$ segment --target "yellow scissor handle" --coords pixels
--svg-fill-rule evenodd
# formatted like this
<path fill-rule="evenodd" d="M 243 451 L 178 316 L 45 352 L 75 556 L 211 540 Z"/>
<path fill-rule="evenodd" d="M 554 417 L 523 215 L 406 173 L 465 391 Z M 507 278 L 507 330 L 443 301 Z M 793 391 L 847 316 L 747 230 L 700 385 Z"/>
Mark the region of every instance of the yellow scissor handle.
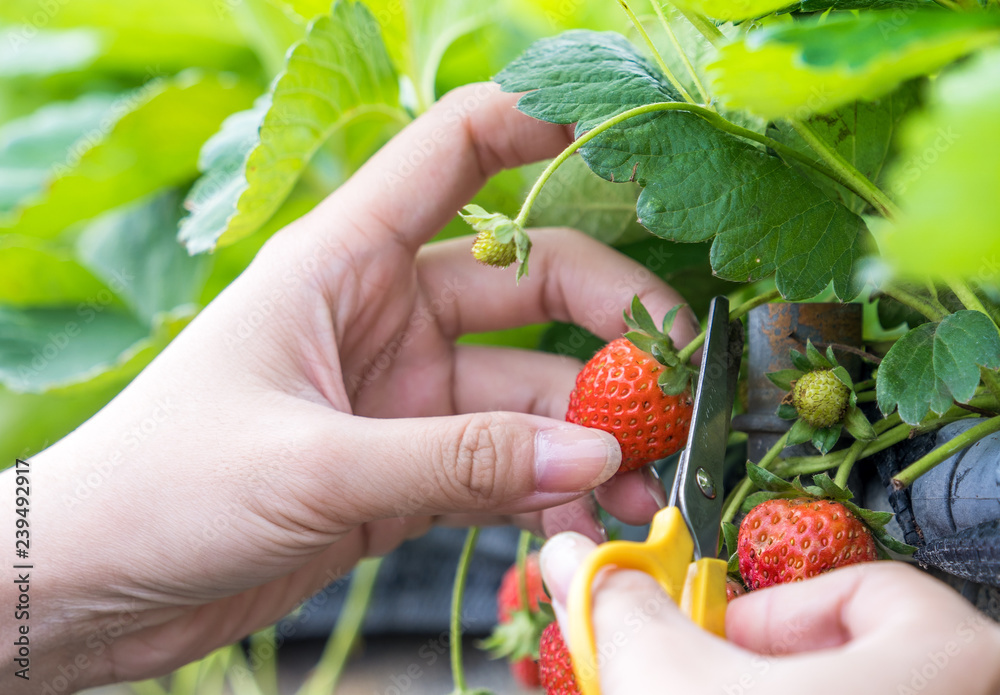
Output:
<path fill-rule="evenodd" d="M 577 682 L 583 695 L 600 695 L 597 650 L 592 617 L 592 586 L 598 572 L 607 566 L 641 571 L 652 576 L 676 604 L 700 627 L 723 638 L 726 604 L 726 563 L 721 560 L 706 558 L 692 563 L 694 544 L 679 508 L 671 506 L 660 510 L 653 519 L 647 540 L 643 543 L 619 541 L 602 544 L 588 556 L 575 575 L 568 598 L 568 607 L 571 617 L 569 647 Z"/>

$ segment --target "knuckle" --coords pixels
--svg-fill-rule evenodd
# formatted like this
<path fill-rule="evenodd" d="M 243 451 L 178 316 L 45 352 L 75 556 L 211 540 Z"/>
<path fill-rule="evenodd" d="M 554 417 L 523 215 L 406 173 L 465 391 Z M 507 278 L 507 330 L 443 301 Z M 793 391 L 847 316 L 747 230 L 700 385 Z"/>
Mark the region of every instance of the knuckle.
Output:
<path fill-rule="evenodd" d="M 504 485 L 500 471 L 503 461 L 508 453 L 502 426 L 498 418 L 490 414 L 477 414 L 468 419 L 464 425 L 459 438 L 455 454 L 451 459 L 450 477 L 460 490 L 478 500 L 485 502 L 496 501 L 502 494 Z"/>

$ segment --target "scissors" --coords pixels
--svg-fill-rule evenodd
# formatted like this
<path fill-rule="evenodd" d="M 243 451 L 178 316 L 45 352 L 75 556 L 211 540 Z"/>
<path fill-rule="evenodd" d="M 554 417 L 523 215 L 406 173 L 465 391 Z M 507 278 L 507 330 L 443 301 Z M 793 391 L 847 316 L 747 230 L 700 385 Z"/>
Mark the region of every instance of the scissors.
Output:
<path fill-rule="evenodd" d="M 727 562 L 717 558 L 723 501 L 722 484 L 724 459 L 743 343 L 742 323 L 729 321 L 729 303 L 725 297 L 715 297 L 710 307 L 703 361 L 699 374 L 687 444 L 680 457 L 668 504 L 654 516 L 646 542 L 616 541 L 602 544 L 587 557 L 575 576 L 568 596 L 568 609 L 573 617 L 569 645 L 577 682 L 583 695 L 600 695 L 600 689 L 596 644 L 592 619 L 592 586 L 597 573 L 605 567 L 643 571 L 653 577 L 670 597 L 695 624 L 721 637 L 725 636 Z"/>

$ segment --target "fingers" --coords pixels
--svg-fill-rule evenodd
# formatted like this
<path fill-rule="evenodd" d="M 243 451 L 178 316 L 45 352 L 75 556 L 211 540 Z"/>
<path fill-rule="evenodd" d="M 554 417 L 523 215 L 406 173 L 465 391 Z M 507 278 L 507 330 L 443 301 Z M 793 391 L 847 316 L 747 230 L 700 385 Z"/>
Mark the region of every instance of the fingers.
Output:
<path fill-rule="evenodd" d="M 814 651 L 843 645 L 880 630 L 892 630 L 901 621 L 907 621 L 926 613 L 929 606 L 958 599 L 941 585 L 902 563 L 878 562 L 857 565 L 834 571 L 813 579 L 752 592 L 732 603 L 727 614 L 727 633 L 733 642 L 758 653 L 783 654 Z"/>
<path fill-rule="evenodd" d="M 321 217 L 324 211 L 338 210 L 330 219 L 348 218 L 370 238 L 394 241 L 413 251 L 439 231 L 491 176 L 501 170 L 555 156 L 572 141 L 570 128 L 538 121 L 516 110 L 517 95 L 502 93 L 496 84 L 480 83 L 457 89 L 445 96 L 425 114 L 408 126 L 377 153 L 346 183 L 318 209 Z"/>
<path fill-rule="evenodd" d="M 455 357 L 454 395 L 456 411 L 463 413 L 503 410 L 528 413 L 564 420 L 568 406 L 569 395 L 574 386 L 581 364 L 573 358 L 534 351 L 465 345 L 456 347 Z"/>
<path fill-rule="evenodd" d="M 671 307 L 685 302 L 680 295 L 642 265 L 578 231 L 562 228 L 531 230 L 530 275 L 515 284 L 512 270 L 501 271 L 479 265 L 469 252 L 470 242 L 466 237 L 430 245 L 421 251 L 418 260 L 418 274 L 427 294 L 434 297 L 449 287 L 461 288 L 456 301 L 438 318 L 443 333 L 452 337 L 464 334 L 512 327 L 555 320 L 574 323 L 608 340 L 620 337 L 626 329 L 621 313 L 629 307 L 633 296 L 638 294 L 655 319 L 659 320 Z M 686 344 L 699 332 L 693 313 L 685 311 L 678 316 L 671 335 L 678 344 Z"/>
<path fill-rule="evenodd" d="M 656 512 L 667 504 L 666 493 L 655 473 L 648 466 L 640 470 L 616 476 L 600 486 L 595 492 L 596 499 L 608 512 L 624 523 L 637 526 L 649 523 Z"/>
<path fill-rule="evenodd" d="M 357 524 L 379 518 L 470 512 L 487 515 L 520 513 L 565 504 L 608 479 L 620 466 L 621 451 L 611 434 L 532 415 L 498 412 L 433 418 L 373 419 L 326 412 L 322 436 L 310 448 L 325 460 L 322 465 L 303 467 L 304 490 L 344 521 Z"/>
<path fill-rule="evenodd" d="M 594 602 L 593 615 L 602 690 L 607 693 L 649 692 L 651 684 L 668 684 L 671 692 L 707 692 L 719 671 L 745 662 L 745 658 L 723 641 L 699 629 L 685 617 L 651 577 L 639 572 L 629 571 L 610 571 L 598 577 L 593 588 Z M 551 539 L 541 550 L 541 567 L 544 580 L 553 598 L 553 602 L 564 636 L 581 616 L 567 614 L 565 608 L 571 582 L 578 567 L 595 546 L 591 541 L 576 534 L 562 534 Z"/>

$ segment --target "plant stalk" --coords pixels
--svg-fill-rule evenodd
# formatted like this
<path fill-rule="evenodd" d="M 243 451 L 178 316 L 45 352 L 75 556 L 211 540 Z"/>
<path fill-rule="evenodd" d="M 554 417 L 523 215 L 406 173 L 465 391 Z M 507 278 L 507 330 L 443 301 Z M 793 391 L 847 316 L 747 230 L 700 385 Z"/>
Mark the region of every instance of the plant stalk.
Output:
<path fill-rule="evenodd" d="M 450 628 L 450 646 L 451 668 L 454 681 L 454 688 L 453 695 L 464 695 L 467 691 L 462 655 L 462 613 L 464 596 L 472 555 L 476 545 L 480 531 L 479 527 L 470 527 L 467 534 L 459 560 L 453 587 Z"/>
<path fill-rule="evenodd" d="M 895 476 L 892 482 L 895 489 L 902 489 L 910 485 L 918 478 L 954 454 L 974 444 L 983 438 L 995 432 L 1000 431 L 1000 416 L 986 420 L 974 426 L 922 457 Z"/>
<path fill-rule="evenodd" d="M 516 559 L 518 576 L 518 587 L 521 606 L 526 610 L 530 610 L 527 576 L 527 557 L 531 542 L 532 535 L 529 531 L 521 530 L 519 537 Z"/>
<path fill-rule="evenodd" d="M 689 58 L 681 45 L 658 0 L 650 0 L 652 6 L 660 22 L 668 36 L 675 50 L 684 64 L 685 68 L 695 85 L 700 95 L 704 105 L 710 107 L 710 97 L 701 80 L 694 68 Z"/>
<path fill-rule="evenodd" d="M 749 477 L 744 477 L 727 502 L 723 511 L 722 518 L 722 523 L 731 522 L 751 491 L 753 484 Z M 757 464 L 762 469 L 768 469 L 778 457 L 784 448 L 788 438 L 788 432 L 785 432 L 765 454 Z"/>
<path fill-rule="evenodd" d="M 658 66 L 663 73 L 686 102 L 693 104 L 695 101 L 683 85 L 676 77 L 667 65 L 639 19 L 628 4 L 626 0 L 618 0 L 619 4 L 622 8 L 646 44 Z"/>
<path fill-rule="evenodd" d="M 695 104 L 680 102 L 658 102 L 639 106 L 625 111 L 604 121 L 579 137 L 550 162 L 532 186 L 514 222 L 522 227 L 526 225 L 531 209 L 543 186 L 556 170 L 576 151 L 601 134 L 625 121 L 638 116 L 655 112 L 677 110 L 689 112 L 702 118 L 718 129 L 734 135 L 758 142 L 773 149 L 777 152 L 813 168 L 841 184 L 851 188 L 850 182 L 840 180 L 836 174 L 824 165 L 805 155 L 773 139 L 732 123 L 711 109 Z"/>
<path fill-rule="evenodd" d="M 335 628 L 315 669 L 298 691 L 298 695 L 328 695 L 335 690 L 353 646 L 361 630 L 369 606 L 379 570 L 382 562 L 382 558 L 371 558 L 360 561 L 356 567 Z"/>
<path fill-rule="evenodd" d="M 847 489 L 847 482 L 854 465 L 862 451 L 866 447 L 866 442 L 857 439 L 847 450 L 842 462 L 839 465 L 834 483 L 843 489 Z"/>
<path fill-rule="evenodd" d="M 754 297 L 730 311 L 730 322 L 741 318 L 754 308 L 780 298 L 780 292 L 777 290 L 772 290 Z M 682 364 L 688 361 L 695 352 L 702 347 L 706 338 L 706 332 L 702 331 L 683 348 L 678 353 L 679 360 Z"/>
<path fill-rule="evenodd" d="M 886 285 L 878 289 L 881 293 L 920 313 L 931 321 L 940 321 L 949 313 L 940 311 L 922 298 L 899 287 Z"/>
<path fill-rule="evenodd" d="M 898 216 L 899 210 L 887 195 L 828 144 L 805 122 L 793 119 L 787 119 L 789 124 L 836 174 L 840 179 L 850 182 L 849 188 L 881 213 L 886 219 L 893 219 Z"/>

